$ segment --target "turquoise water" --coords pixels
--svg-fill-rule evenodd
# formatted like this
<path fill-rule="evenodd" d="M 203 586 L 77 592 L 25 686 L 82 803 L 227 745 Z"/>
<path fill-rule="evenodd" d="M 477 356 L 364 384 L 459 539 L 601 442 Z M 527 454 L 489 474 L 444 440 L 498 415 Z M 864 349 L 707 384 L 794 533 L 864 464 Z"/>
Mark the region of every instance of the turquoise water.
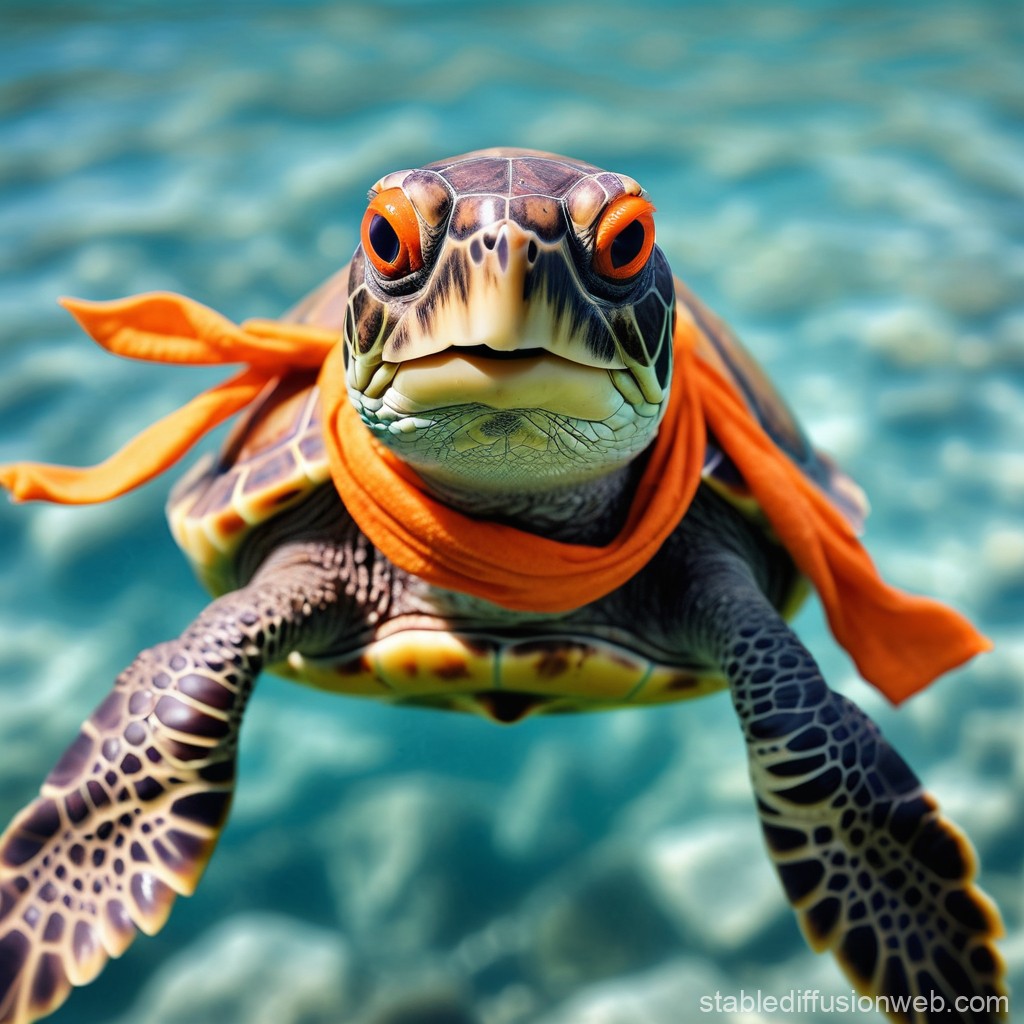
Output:
<path fill-rule="evenodd" d="M 810 605 L 797 624 L 830 680 L 874 716 L 978 845 L 985 886 L 1003 906 L 1011 976 L 1024 991 L 1024 715 L 1024 135 L 1024 24 L 1015 3 L 793 4 L 518 4 L 498 10 L 472 4 L 82 2 L 0 6 L 0 458 L 92 462 L 218 375 L 121 363 L 99 353 L 54 304 L 61 293 L 102 299 L 159 287 L 182 291 L 236 318 L 276 315 L 350 257 L 367 189 L 381 173 L 486 145 L 513 144 L 564 152 L 638 177 L 657 203 L 659 240 L 679 274 L 736 327 L 782 387 L 819 445 L 835 453 L 872 496 L 868 546 L 893 582 L 942 597 L 973 616 L 998 647 L 895 712 L 857 678 Z M 244 726 L 240 789 L 231 823 L 197 896 L 180 902 L 161 936 L 142 940 L 52 1019 L 65 1024 L 334 1024 L 623 1024 L 742 1018 L 697 1012 L 702 994 L 849 989 L 830 960 L 807 952 L 760 846 L 739 732 L 724 696 L 673 708 L 494 727 L 475 720 L 331 698 L 265 678 Z M 162 523 L 166 480 L 104 508 L 0 507 L 0 819 L 22 806 L 116 674 L 140 649 L 178 633 L 205 601 Z M 855 1019 L 807 1012 L 797 1022 Z"/>

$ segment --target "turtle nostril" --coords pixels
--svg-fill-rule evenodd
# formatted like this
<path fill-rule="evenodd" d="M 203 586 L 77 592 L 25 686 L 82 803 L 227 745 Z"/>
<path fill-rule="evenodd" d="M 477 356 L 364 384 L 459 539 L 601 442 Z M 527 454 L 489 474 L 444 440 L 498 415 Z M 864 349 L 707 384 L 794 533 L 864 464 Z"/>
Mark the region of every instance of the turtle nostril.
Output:
<path fill-rule="evenodd" d="M 497 263 L 497 271 L 503 275 L 508 273 L 513 264 L 518 265 L 524 262 L 528 268 L 535 263 L 539 255 L 539 247 L 535 239 L 524 237 L 524 233 L 514 224 L 503 222 L 494 227 L 480 230 L 469 244 L 469 257 L 475 263 L 480 264 L 488 261 L 487 252 L 493 253 Z"/>

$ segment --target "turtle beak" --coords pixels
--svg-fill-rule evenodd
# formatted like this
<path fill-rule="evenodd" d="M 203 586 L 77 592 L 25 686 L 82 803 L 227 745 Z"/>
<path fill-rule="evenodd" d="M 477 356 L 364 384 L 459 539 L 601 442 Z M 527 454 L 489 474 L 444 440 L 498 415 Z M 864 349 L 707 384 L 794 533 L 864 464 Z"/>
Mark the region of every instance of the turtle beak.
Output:
<path fill-rule="evenodd" d="M 481 346 L 505 353 L 532 347 L 524 336 L 524 327 L 527 317 L 526 280 L 536 256 L 537 247 L 534 242 L 531 255 L 531 236 L 516 223 L 505 219 L 498 225 L 479 232 L 470 240 L 467 249 L 470 264 L 475 270 L 467 297 L 468 331 L 466 337 L 449 339 L 454 346 Z"/>
<path fill-rule="evenodd" d="M 477 348 L 507 354 L 525 349 L 542 347 L 541 341 L 527 338 L 524 331 L 527 314 L 526 283 L 538 251 L 534 237 L 513 221 L 507 219 L 489 225 L 456 244 L 449 240 L 448 251 L 434 272 L 431 286 L 419 302 L 416 318 L 408 318 L 383 348 L 382 356 L 385 361 L 399 362 L 434 354 L 449 348 Z"/>
<path fill-rule="evenodd" d="M 433 272 L 430 285 L 382 347 L 381 357 L 385 363 L 398 364 L 455 349 L 474 349 L 474 357 L 513 358 L 529 355 L 557 355 L 579 364 L 606 369 L 624 369 L 604 322 L 593 317 L 590 301 L 581 296 L 578 283 L 572 279 L 562 241 L 547 243 L 510 218 L 491 223 L 461 240 L 448 239 L 446 251 Z M 601 338 L 598 344 L 590 344 L 590 332 Z"/>

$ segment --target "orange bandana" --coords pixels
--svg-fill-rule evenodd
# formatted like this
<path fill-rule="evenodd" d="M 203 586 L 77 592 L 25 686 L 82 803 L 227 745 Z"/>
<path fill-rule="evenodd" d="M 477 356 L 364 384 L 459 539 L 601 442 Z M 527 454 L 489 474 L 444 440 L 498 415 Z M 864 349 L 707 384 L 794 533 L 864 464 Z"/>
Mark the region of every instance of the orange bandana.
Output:
<path fill-rule="evenodd" d="M 427 495 L 417 474 L 371 437 L 348 400 L 338 332 L 303 325 L 253 319 L 238 327 L 210 309 L 180 296 L 160 293 L 100 304 L 65 299 L 64 304 L 93 338 L 111 353 L 151 361 L 198 364 L 245 363 L 249 368 L 146 429 L 100 466 L 82 469 L 21 463 L 0 468 L 0 482 L 17 500 L 42 499 L 71 504 L 106 501 L 145 482 L 172 465 L 205 433 L 253 401 L 271 379 L 293 368 L 319 366 L 326 442 L 332 479 L 351 516 L 378 549 L 395 564 L 433 584 L 469 593 L 509 608 L 537 612 L 565 612 L 602 597 L 638 573 L 682 520 L 701 479 L 707 425 L 741 474 L 783 545 L 818 591 L 834 635 L 853 658 L 862 675 L 896 703 L 991 645 L 965 618 L 936 601 L 907 594 L 885 584 L 842 514 L 764 432 L 730 382 L 696 352 L 697 330 L 683 315 L 677 318 L 674 373 L 670 402 L 622 532 L 607 547 L 562 543 L 460 513 Z"/>

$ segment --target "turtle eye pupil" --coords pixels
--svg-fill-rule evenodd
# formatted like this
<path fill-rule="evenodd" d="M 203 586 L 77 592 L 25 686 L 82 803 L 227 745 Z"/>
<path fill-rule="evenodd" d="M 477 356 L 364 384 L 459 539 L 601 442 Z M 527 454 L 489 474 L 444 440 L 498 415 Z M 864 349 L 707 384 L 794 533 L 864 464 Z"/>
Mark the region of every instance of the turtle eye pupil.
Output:
<path fill-rule="evenodd" d="M 654 208 L 648 200 L 639 195 L 623 194 L 610 202 L 597 222 L 593 243 L 592 267 L 598 275 L 610 281 L 624 283 L 640 274 L 648 263 L 654 250 L 655 230 L 653 218 Z"/>
<path fill-rule="evenodd" d="M 612 268 L 617 269 L 627 265 L 638 256 L 644 245 L 646 232 L 643 223 L 638 220 L 634 220 L 623 229 L 611 243 L 609 255 Z"/>
<path fill-rule="evenodd" d="M 399 236 L 388 220 L 379 214 L 374 214 L 368 229 L 368 237 L 375 253 L 385 263 L 394 263 L 399 255 L 401 247 Z"/>
<path fill-rule="evenodd" d="M 360 229 L 360 241 L 369 265 L 368 269 L 387 282 L 396 282 L 421 269 L 423 263 L 418 215 L 411 201 L 398 186 L 374 194 L 363 217 Z"/>

